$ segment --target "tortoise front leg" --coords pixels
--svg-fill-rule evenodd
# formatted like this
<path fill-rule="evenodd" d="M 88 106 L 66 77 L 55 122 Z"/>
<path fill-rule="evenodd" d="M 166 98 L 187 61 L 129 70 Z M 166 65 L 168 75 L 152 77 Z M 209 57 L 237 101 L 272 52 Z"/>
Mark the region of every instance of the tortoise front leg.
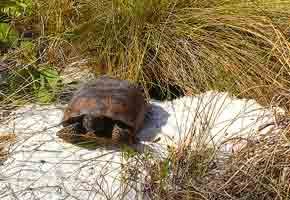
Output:
<path fill-rule="evenodd" d="M 78 135 L 83 133 L 85 131 L 82 128 L 81 123 L 77 122 L 74 123 L 69 125 L 68 125 L 64 127 L 59 131 L 58 130 L 57 135 L 63 134 Z"/>
<path fill-rule="evenodd" d="M 83 133 L 83 131 L 79 122 L 75 122 L 77 123 L 74 123 L 64 127 L 56 133 L 56 135 L 66 141 L 73 142 L 75 142 L 79 136 Z"/>
<path fill-rule="evenodd" d="M 84 128 L 86 132 L 94 133 L 96 136 L 107 137 L 111 137 L 111 128 L 110 130 L 111 124 L 111 120 L 108 119 L 103 117 L 96 117 L 90 114 L 88 114 L 84 116 L 82 122 Z"/>
<path fill-rule="evenodd" d="M 93 116 L 89 114 L 85 115 L 84 114 L 82 121 L 82 123 L 86 133 L 90 132 L 92 132 L 90 133 L 95 132 L 95 125 L 94 123 L 95 121 Z"/>

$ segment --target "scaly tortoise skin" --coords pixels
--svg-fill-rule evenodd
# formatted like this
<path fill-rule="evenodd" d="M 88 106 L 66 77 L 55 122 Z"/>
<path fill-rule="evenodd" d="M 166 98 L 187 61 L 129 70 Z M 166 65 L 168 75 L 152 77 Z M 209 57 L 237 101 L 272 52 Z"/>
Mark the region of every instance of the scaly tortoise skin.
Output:
<path fill-rule="evenodd" d="M 137 142 L 136 133 L 140 130 L 144 123 L 145 113 L 147 109 L 147 103 L 143 94 L 143 90 L 139 86 L 132 84 L 125 80 L 114 79 L 107 76 L 101 76 L 96 80 L 83 86 L 76 92 L 66 108 L 65 107 L 62 125 L 65 127 L 57 133 L 58 136 L 63 137 L 70 135 L 77 135 L 79 134 L 90 135 L 94 134 L 98 137 L 103 137 L 109 139 L 113 143 L 127 142 L 132 144 Z"/>

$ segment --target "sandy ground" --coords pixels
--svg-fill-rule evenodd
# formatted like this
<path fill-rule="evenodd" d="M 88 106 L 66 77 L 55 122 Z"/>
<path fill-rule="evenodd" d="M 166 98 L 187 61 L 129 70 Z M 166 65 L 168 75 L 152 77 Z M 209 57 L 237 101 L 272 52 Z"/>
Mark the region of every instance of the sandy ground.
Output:
<path fill-rule="evenodd" d="M 9 149 L 10 157 L 0 168 L 0 200 L 19 199 L 23 200 L 34 199 L 127 199 L 147 199 L 142 192 L 142 174 L 125 183 L 122 178 L 123 174 L 122 166 L 127 162 L 118 148 L 107 148 L 87 149 L 63 141 L 54 134 L 62 127 L 58 125 L 62 118 L 63 114 L 62 110 L 63 106 L 48 106 L 30 105 L 19 109 L 12 113 L 9 120 L 0 125 L 0 134 L 15 132 L 19 141 Z M 262 107 L 253 100 L 237 99 L 231 97 L 226 93 L 219 93 L 211 91 L 200 95 L 177 99 L 173 101 L 163 102 L 151 101 L 151 107 L 143 129 L 137 134 L 142 143 L 135 147 L 141 152 L 149 150 L 162 159 L 167 153 L 167 145 L 173 145 L 177 146 L 186 143 L 191 145 L 195 148 L 204 148 L 201 143 L 218 148 L 221 154 L 234 151 L 241 147 L 243 143 L 234 145 L 231 141 L 223 145 L 223 141 L 233 137 L 244 137 L 255 136 L 260 126 L 274 122 L 273 111 Z M 273 127 L 269 126 L 258 133 L 265 134 Z M 161 138 L 157 143 L 151 142 L 157 138 Z"/>

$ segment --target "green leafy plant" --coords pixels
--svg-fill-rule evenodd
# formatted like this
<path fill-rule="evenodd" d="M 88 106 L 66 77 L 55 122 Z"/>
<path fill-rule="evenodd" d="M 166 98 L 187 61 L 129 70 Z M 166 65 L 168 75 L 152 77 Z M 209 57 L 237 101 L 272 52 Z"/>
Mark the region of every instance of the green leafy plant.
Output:
<path fill-rule="evenodd" d="M 31 15 L 32 1 L 30 0 L 1 0 L 0 5 L 0 43 L 2 47 L 7 48 L 13 48 L 17 46 L 19 38 L 19 35 L 15 29 L 10 25 L 9 21 L 13 18 L 15 18 L 26 15 Z"/>
<path fill-rule="evenodd" d="M 42 103 L 50 103 L 54 101 L 56 97 L 58 92 L 62 88 L 61 79 L 58 72 L 52 67 L 54 66 L 45 65 L 40 68 L 35 68 L 37 67 L 31 65 L 20 69 L 12 71 L 8 79 L 8 88 L 7 93 L 11 95 L 13 98 L 27 100 L 31 101 L 32 100 Z"/>
<path fill-rule="evenodd" d="M 39 102 L 43 103 L 47 103 L 52 102 L 55 98 L 60 85 L 59 84 L 61 80 L 59 75 L 57 71 L 50 66 L 46 66 L 39 70 L 37 76 L 32 76 L 32 78 L 35 83 L 33 88 L 34 90 L 34 94 Z"/>
<path fill-rule="evenodd" d="M 7 23 L 0 23 L 0 43 L 4 44 L 5 47 L 16 47 L 18 39 L 18 33 Z"/>
<path fill-rule="evenodd" d="M 3 14 L 5 14 L 10 17 L 18 17 L 24 15 L 31 15 L 32 13 L 32 0 L 1 0 L 0 5 L 0 9 Z"/>
<path fill-rule="evenodd" d="M 36 61 L 37 59 L 37 54 L 36 52 L 37 50 L 34 43 L 31 41 L 21 41 L 20 44 L 21 53 L 21 57 L 23 61 L 23 62 L 28 63 L 32 63 Z"/>
<path fill-rule="evenodd" d="M 131 158 L 132 158 L 138 154 L 135 150 L 127 145 L 123 145 L 121 146 L 122 152 L 122 154 L 125 160 L 127 160 Z"/>

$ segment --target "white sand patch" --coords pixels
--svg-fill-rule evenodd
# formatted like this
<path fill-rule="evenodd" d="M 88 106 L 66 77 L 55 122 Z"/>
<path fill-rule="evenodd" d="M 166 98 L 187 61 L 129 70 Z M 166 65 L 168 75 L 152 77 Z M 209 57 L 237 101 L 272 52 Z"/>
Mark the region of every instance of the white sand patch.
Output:
<path fill-rule="evenodd" d="M 89 150 L 64 142 L 55 135 L 61 127 L 57 126 L 63 117 L 62 109 L 55 106 L 45 106 L 29 105 L 14 112 L 15 118 L 0 127 L 0 132 L 15 132 L 20 140 L 11 150 L 12 154 L 0 169 L 0 199 L 50 199 L 122 199 L 121 195 L 125 195 L 125 199 L 145 199 L 140 191 L 141 183 L 137 184 L 138 179 L 130 181 L 128 187 L 121 179 L 121 163 L 125 162 L 118 149 L 109 149 L 99 148 L 95 150 Z M 156 155 L 163 155 L 166 151 L 166 145 L 177 145 L 189 136 L 189 133 L 194 133 L 192 140 L 187 139 L 194 147 L 199 148 L 201 141 L 206 142 L 210 145 L 220 145 L 225 139 L 238 136 L 245 137 L 255 133 L 262 124 L 274 122 L 272 111 L 264 108 L 252 100 L 242 100 L 231 98 L 225 93 L 208 92 L 194 97 L 184 97 L 170 102 L 160 102 L 152 101 L 149 115 L 144 127 L 138 135 L 142 143 L 136 147 L 142 149 L 145 145 L 149 145 Z M 222 151 L 232 151 L 234 145 L 230 143 L 223 146 Z M 162 139 L 156 143 L 151 141 L 158 137 Z M 266 128 L 262 134 L 267 132 Z"/>
<path fill-rule="evenodd" d="M 194 97 L 184 97 L 173 101 L 163 102 L 153 102 L 151 118 L 145 125 L 145 127 L 140 134 L 140 138 L 150 135 L 162 138 L 160 142 L 157 143 L 162 146 L 154 145 L 160 150 L 167 151 L 161 147 L 166 147 L 167 144 L 172 145 L 178 145 L 182 144 L 186 141 L 196 148 L 205 148 L 199 144 L 207 144 L 210 146 L 219 147 L 221 151 L 231 152 L 234 147 L 231 142 L 220 145 L 225 141 L 232 138 L 247 138 L 251 136 L 255 137 L 257 133 L 264 134 L 268 132 L 273 126 L 273 125 L 258 131 L 259 128 L 266 124 L 274 123 L 274 112 L 284 113 L 282 109 L 276 108 L 272 110 L 264 108 L 255 101 L 230 97 L 228 93 L 221 93 L 210 91 Z"/>
<path fill-rule="evenodd" d="M 137 199 L 133 187 L 121 188 L 127 186 L 121 183 L 120 179 L 121 163 L 123 163 L 121 153 L 114 150 L 101 149 L 93 150 L 84 149 L 68 143 L 64 143 L 61 139 L 57 138 L 55 134 L 61 127 L 54 127 L 62 120 L 62 110 L 52 106 L 44 107 L 34 105 L 20 109 L 15 112 L 17 117 L 15 120 L 11 120 L 8 125 L 3 129 L 6 131 L 15 131 L 21 140 L 13 147 L 11 156 L 5 163 L 5 165 L 0 167 L 0 199 L 10 199 L 14 196 L 22 200 L 39 198 L 52 200 L 53 199 L 119 199 L 120 195 L 126 194 L 128 199 Z"/>

